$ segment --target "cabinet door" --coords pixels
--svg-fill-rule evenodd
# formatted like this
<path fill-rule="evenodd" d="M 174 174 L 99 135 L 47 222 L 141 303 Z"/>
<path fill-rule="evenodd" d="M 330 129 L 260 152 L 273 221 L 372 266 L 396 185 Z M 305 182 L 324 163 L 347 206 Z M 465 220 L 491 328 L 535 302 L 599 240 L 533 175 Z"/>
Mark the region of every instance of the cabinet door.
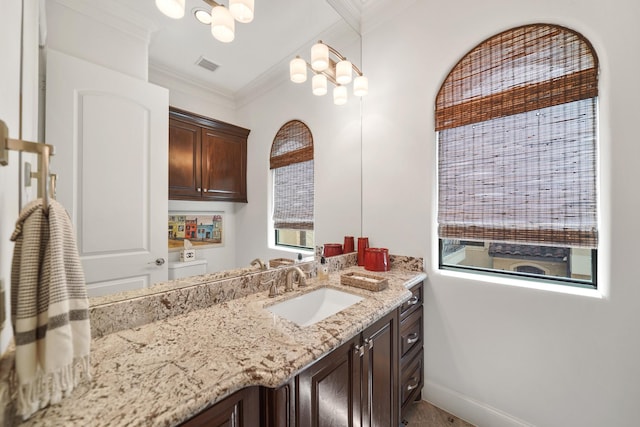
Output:
<path fill-rule="evenodd" d="M 203 128 L 202 140 L 203 198 L 212 198 L 218 200 L 224 200 L 240 202 L 246 202 L 246 139 L 239 137 L 225 134 Z"/>
<path fill-rule="evenodd" d="M 362 427 L 399 426 L 399 399 L 398 394 L 399 370 L 398 347 L 398 320 L 397 311 L 393 311 L 365 330 L 362 334 L 365 348 L 364 365 L 363 372 L 367 374 L 362 380 L 363 390 L 366 394 L 362 396 Z"/>
<path fill-rule="evenodd" d="M 228 397 L 182 424 L 182 427 L 255 427 L 260 425 L 260 404 L 259 391 L 258 387 L 251 387 L 239 391 Z"/>
<path fill-rule="evenodd" d="M 296 414 L 296 426 L 301 427 L 344 427 L 359 426 L 359 423 L 354 422 L 354 402 L 360 400 L 360 358 L 354 349 L 360 341 L 359 336 L 344 344 L 299 374 L 297 378 L 297 392 L 298 410 Z"/>
<path fill-rule="evenodd" d="M 262 390 L 262 400 L 264 419 L 264 427 L 295 427 L 295 405 L 294 401 L 295 395 L 295 380 L 292 380 L 276 389 L 266 388 Z"/>
<path fill-rule="evenodd" d="M 201 196 L 201 130 L 199 126 L 183 122 L 178 120 L 170 119 L 169 122 L 169 199 L 194 199 L 199 200 Z"/>

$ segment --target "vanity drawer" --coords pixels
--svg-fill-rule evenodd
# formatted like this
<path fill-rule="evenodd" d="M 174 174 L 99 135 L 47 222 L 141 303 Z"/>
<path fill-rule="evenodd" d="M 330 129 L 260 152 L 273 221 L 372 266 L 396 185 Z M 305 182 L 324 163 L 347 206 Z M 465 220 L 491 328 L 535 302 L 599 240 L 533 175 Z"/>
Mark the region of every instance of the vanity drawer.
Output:
<path fill-rule="evenodd" d="M 404 410 L 406 404 L 414 400 L 421 392 L 423 384 L 423 356 L 424 352 L 421 348 L 414 358 L 409 361 L 403 368 L 401 374 L 401 389 L 400 393 L 401 401 L 401 406 Z"/>
<path fill-rule="evenodd" d="M 413 348 L 419 348 L 423 346 L 423 308 L 421 305 L 400 323 L 400 355 L 401 359 L 410 352 Z"/>
<path fill-rule="evenodd" d="M 423 304 L 423 283 L 425 282 L 420 282 L 409 289 L 413 294 L 411 298 L 407 301 L 402 304 L 400 311 L 401 320 L 403 319 L 411 313 L 411 310 Z"/>

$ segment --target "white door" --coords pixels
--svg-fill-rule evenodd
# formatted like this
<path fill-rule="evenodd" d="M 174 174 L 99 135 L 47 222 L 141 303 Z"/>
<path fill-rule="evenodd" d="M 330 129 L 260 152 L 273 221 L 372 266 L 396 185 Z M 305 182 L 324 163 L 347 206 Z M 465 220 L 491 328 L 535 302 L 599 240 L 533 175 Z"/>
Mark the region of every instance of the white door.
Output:
<path fill-rule="evenodd" d="M 168 90 L 89 62 L 50 49 L 47 53 L 46 110 L 46 142 L 55 146 L 55 155 L 52 159 L 51 171 L 58 174 L 57 198 L 69 211 L 76 229 L 79 253 L 83 264 L 90 297 L 126 290 L 147 287 L 154 283 L 167 280 L 168 154 Z"/>

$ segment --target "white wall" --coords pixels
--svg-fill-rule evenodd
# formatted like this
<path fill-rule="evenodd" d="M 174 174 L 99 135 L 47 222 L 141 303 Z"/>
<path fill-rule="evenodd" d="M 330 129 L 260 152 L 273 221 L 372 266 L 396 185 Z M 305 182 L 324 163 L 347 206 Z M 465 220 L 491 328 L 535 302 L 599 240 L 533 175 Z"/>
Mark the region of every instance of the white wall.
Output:
<path fill-rule="evenodd" d="M 235 109 L 235 102 L 222 94 L 215 93 L 205 88 L 197 86 L 178 77 L 153 68 L 149 72 L 150 82 L 169 89 L 169 102 L 170 106 L 229 123 L 239 125 Z M 223 225 L 223 246 L 196 249 L 196 259 L 202 259 L 207 260 L 207 272 L 213 272 L 235 268 L 243 264 L 236 262 L 236 211 L 241 207 L 242 203 L 202 201 L 177 201 L 169 200 L 169 212 L 224 212 Z M 179 261 L 179 251 L 169 252 L 169 262 Z"/>
<path fill-rule="evenodd" d="M 9 137 L 17 139 L 19 131 L 20 43 L 21 3 L 11 0 L 0 0 L 0 52 L 3 52 L 4 66 L 0 68 L 0 118 L 9 126 Z M 4 352 L 12 336 L 9 300 L 11 261 L 13 246 L 10 237 L 13 231 L 19 208 L 18 195 L 18 175 L 19 171 L 18 160 L 18 152 L 9 152 L 9 166 L 0 166 L 0 276 L 1 284 L 6 293 L 6 301 L 0 301 L 4 306 L 7 317 L 4 328 L 0 333 L 0 355 Z"/>
<path fill-rule="evenodd" d="M 21 138 L 28 141 L 38 141 L 38 126 L 39 90 L 38 73 L 39 51 L 38 45 L 39 37 L 39 6 L 37 2 L 25 2 L 24 7 L 24 18 L 21 18 L 21 2 L 9 2 L 2 0 L 0 4 L 1 15 L 0 20 L 0 50 L 5 56 L 5 65 L 0 72 L 0 118 L 9 126 L 9 138 Z M 6 319 L 5 328 L 0 331 L 0 354 L 6 349 L 12 336 L 12 329 L 10 325 L 10 278 L 13 244 L 10 240 L 20 208 L 37 196 L 37 181 L 31 180 L 31 186 L 26 186 L 24 181 L 20 179 L 20 163 L 29 162 L 36 172 L 38 161 L 36 154 L 9 152 L 9 166 L 0 167 L 0 279 L 5 290 L 5 300 L 0 302 L 5 305 Z M 20 122 L 20 28 L 22 19 L 22 62 L 22 119 Z"/>
<path fill-rule="evenodd" d="M 602 1 L 542 0 L 534 2 L 454 0 L 447 2 L 403 1 L 405 7 L 381 24 L 364 24 L 363 61 L 370 78 L 370 95 L 364 102 L 364 188 L 363 221 L 364 233 L 388 246 L 392 252 L 424 256 L 428 277 L 425 300 L 425 398 L 479 426 L 638 426 L 640 393 L 640 288 L 636 269 L 640 224 L 637 220 L 640 203 L 635 183 L 640 181 L 636 101 L 640 96 L 638 72 L 640 65 L 640 4 L 635 0 Z M 435 97 L 441 83 L 459 58 L 484 39 L 511 27 L 534 22 L 546 22 L 564 25 L 580 32 L 592 42 L 600 58 L 600 101 L 601 219 L 598 276 L 601 299 L 485 282 L 474 276 L 446 275 L 437 271 L 436 189 L 436 145 L 433 114 Z"/>
<path fill-rule="evenodd" d="M 314 220 L 316 244 L 335 242 L 342 243 L 345 235 L 360 236 L 361 179 L 360 154 L 361 143 L 360 120 L 360 101 L 351 94 L 348 103 L 342 106 L 334 106 L 330 91 L 325 97 L 316 97 L 311 92 L 310 73 L 306 83 L 295 84 L 285 79 L 278 85 L 238 110 L 238 118 L 251 132 L 249 139 L 247 178 L 249 204 L 239 207 L 237 218 L 237 259 L 239 263 L 247 262 L 256 257 L 266 260 L 277 257 L 294 258 L 298 251 L 287 252 L 268 248 L 273 231 L 270 227 L 272 208 L 272 186 L 269 158 L 272 141 L 280 127 L 288 121 L 295 119 L 303 121 L 312 132 L 314 144 L 314 166 L 315 204 Z M 359 65 L 359 41 L 348 35 L 335 41 L 325 36 L 325 40 Z M 309 51 L 300 51 L 300 55 L 308 59 Z M 281 72 L 285 77 L 289 69 L 285 67 Z"/>

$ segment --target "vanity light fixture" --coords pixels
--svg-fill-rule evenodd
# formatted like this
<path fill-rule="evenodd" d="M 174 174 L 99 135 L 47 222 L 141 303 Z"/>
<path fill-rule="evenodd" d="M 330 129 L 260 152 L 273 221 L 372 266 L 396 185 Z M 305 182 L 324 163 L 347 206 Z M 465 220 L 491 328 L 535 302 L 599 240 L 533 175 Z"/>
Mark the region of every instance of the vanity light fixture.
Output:
<path fill-rule="evenodd" d="M 368 80 L 359 69 L 335 49 L 319 40 L 311 49 L 311 63 L 307 62 L 299 56 L 290 61 L 290 79 L 296 83 L 304 83 L 307 79 L 307 69 L 311 70 L 314 74 L 312 81 L 312 90 L 314 95 L 321 96 L 327 94 L 327 80 L 335 85 L 333 92 L 334 105 L 342 105 L 346 103 L 348 99 L 348 93 L 346 85 L 353 81 L 353 94 L 360 97 L 367 95 L 368 91 Z M 329 54 L 334 55 L 335 59 L 331 58 Z M 354 71 L 356 75 L 355 80 L 353 77 Z"/>
<path fill-rule="evenodd" d="M 252 21 L 254 17 L 254 0 L 229 0 L 229 7 L 227 8 L 213 0 L 202 0 L 212 8 L 211 13 L 199 8 L 194 11 L 195 18 L 203 24 L 210 25 L 212 34 L 217 40 L 227 43 L 233 41 L 235 36 L 235 21 L 243 23 L 248 23 Z M 179 19 L 183 17 L 185 12 L 185 0 L 156 0 L 156 7 L 163 13 L 170 18 Z"/>

